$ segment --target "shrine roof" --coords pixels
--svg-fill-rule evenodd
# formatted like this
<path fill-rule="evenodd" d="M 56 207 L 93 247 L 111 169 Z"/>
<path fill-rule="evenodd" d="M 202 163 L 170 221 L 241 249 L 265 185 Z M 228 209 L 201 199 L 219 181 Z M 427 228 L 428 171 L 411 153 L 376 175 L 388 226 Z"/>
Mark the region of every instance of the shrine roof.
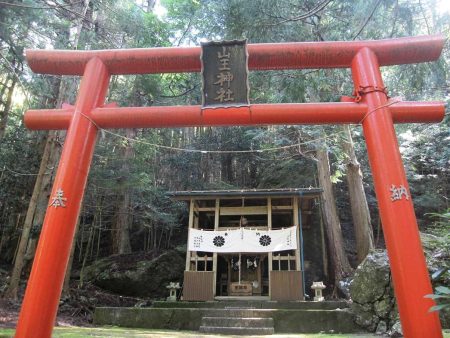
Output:
<path fill-rule="evenodd" d="M 196 197 L 209 198 L 215 197 L 213 198 L 221 197 L 225 198 L 236 197 L 275 197 L 304 196 L 319 196 L 324 190 L 320 188 L 308 187 L 310 188 L 295 188 L 273 189 L 255 189 L 233 190 L 220 190 L 192 191 L 175 191 L 167 192 L 168 196 L 183 200 L 184 199 L 188 199 Z"/>

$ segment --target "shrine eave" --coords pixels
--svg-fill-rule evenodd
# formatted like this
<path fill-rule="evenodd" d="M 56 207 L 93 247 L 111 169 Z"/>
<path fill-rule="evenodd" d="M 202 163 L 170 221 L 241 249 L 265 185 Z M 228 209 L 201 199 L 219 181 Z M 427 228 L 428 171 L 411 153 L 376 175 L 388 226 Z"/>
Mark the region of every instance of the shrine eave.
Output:
<path fill-rule="evenodd" d="M 299 188 L 277 189 L 259 189 L 237 190 L 217 190 L 195 191 L 172 191 L 167 193 L 167 195 L 176 199 L 183 200 L 199 197 L 207 199 L 208 198 L 215 198 L 219 197 L 223 198 L 242 197 L 278 197 L 301 196 L 319 196 L 323 191 L 323 189 L 310 187 L 311 188 Z"/>

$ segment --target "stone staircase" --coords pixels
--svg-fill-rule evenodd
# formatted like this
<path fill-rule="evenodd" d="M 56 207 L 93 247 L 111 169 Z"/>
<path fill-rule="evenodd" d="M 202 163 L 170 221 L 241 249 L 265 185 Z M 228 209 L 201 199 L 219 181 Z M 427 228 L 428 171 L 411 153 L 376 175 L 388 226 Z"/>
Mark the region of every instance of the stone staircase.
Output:
<path fill-rule="evenodd" d="M 356 333 L 362 330 L 354 323 L 354 314 L 350 311 L 346 302 L 336 301 L 314 302 L 309 301 L 291 302 L 261 300 L 257 301 L 249 300 L 223 300 L 219 301 L 193 302 L 163 302 L 155 301 L 151 307 L 131 308 L 97 307 L 94 314 L 94 325 L 111 325 L 140 328 L 200 331 L 206 334 L 250 335 L 257 336 L 290 333 L 298 334 L 303 333 Z"/>
<path fill-rule="evenodd" d="M 203 333 L 214 334 L 246 335 L 270 335 L 274 333 L 274 322 L 273 318 L 267 317 L 262 317 L 256 314 L 253 308 L 246 308 L 226 307 L 223 309 L 215 309 L 202 318 L 201 324 L 199 331 Z"/>

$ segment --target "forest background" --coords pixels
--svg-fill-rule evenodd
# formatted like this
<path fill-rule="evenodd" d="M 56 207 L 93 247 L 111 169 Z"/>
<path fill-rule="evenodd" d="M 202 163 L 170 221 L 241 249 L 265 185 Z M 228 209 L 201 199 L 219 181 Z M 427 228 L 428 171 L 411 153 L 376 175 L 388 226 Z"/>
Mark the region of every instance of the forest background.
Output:
<path fill-rule="evenodd" d="M 0 2 L 0 267 L 7 280 L 0 291 L 6 298 L 17 299 L 20 282 L 26 280 L 36 247 L 64 139 L 64 131 L 28 131 L 23 124 L 23 113 L 30 108 L 59 108 L 64 103 L 74 103 L 79 83 L 78 77 L 33 74 L 25 62 L 24 49 L 93 49 L 192 46 L 211 40 L 247 39 L 249 43 L 380 39 L 440 33 L 450 37 L 450 6 L 446 0 L 333 0 L 316 1 L 288 0 L 160 0 L 80 0 L 14 0 Z M 166 191 L 222 189 L 323 187 L 325 191 L 322 207 L 330 251 L 331 273 L 337 281 L 348 275 L 373 247 L 383 247 L 383 239 L 362 130 L 359 125 L 345 126 L 291 126 L 155 129 L 124 129 L 100 133 L 85 195 L 70 265 L 81 279 L 80 269 L 93 261 L 116 254 L 146 252 L 156 256 L 170 249 L 186 244 L 186 206 L 167 197 Z M 449 213 L 450 140 L 448 112 L 442 124 L 397 124 L 396 129 L 421 231 L 435 227 L 433 215 Z M 342 95 L 352 95 L 353 86 L 349 69 L 250 72 L 250 99 L 252 103 L 315 102 L 337 102 Z M 201 78 L 197 73 L 112 76 L 107 100 L 123 106 L 194 105 L 201 103 Z M 410 100 L 443 100 L 450 103 L 449 70 L 450 50 L 447 42 L 438 62 L 382 68 L 382 73 L 390 96 Z M 356 237 L 356 246 L 345 244 Z"/>

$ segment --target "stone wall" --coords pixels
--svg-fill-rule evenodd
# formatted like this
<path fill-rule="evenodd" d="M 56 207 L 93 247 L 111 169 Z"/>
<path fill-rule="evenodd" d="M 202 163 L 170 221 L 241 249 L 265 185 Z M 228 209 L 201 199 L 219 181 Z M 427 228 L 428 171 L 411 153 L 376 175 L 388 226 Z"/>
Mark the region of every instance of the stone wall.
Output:
<path fill-rule="evenodd" d="M 402 331 L 394 294 L 388 257 L 386 251 L 380 251 L 371 252 L 358 267 L 355 272 L 353 279 L 350 283 L 350 296 L 352 300 L 351 308 L 355 315 L 355 319 L 357 324 L 366 330 L 380 334 L 387 334 L 391 336 L 402 336 Z M 440 312 L 442 326 L 447 329 L 450 325 L 450 319 L 449 312 Z M 429 265 L 430 273 L 437 267 Z M 433 253 L 427 252 L 427 258 Z"/>

